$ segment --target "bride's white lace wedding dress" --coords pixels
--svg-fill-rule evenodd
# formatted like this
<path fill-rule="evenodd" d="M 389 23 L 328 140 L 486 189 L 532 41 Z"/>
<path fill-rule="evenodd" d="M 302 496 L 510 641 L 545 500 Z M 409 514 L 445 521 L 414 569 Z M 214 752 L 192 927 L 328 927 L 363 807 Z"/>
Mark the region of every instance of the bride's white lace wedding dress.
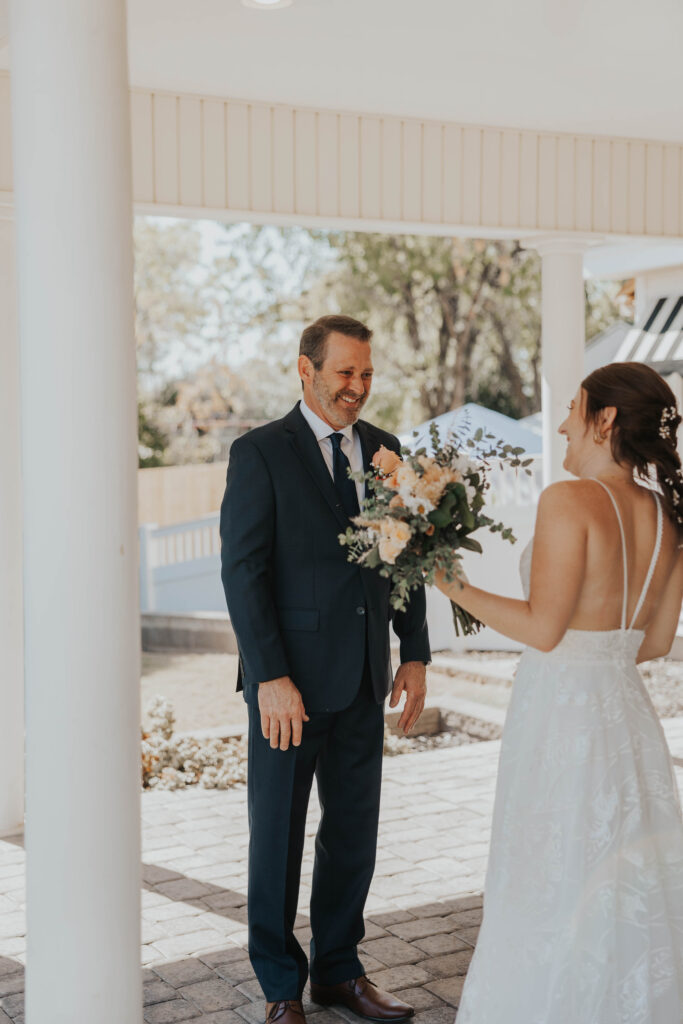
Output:
<path fill-rule="evenodd" d="M 657 495 L 657 538 L 647 578 L 628 629 L 625 624 L 628 589 L 625 539 L 619 508 L 606 486 L 618 517 L 624 557 L 624 596 L 621 629 L 605 631 L 569 630 L 550 654 L 526 648 L 520 660 L 502 740 L 482 926 L 457 1015 L 457 1024 L 680 1024 L 683 1020 L 683 820 L 673 769 L 663 730 L 634 661 L 645 634 L 633 628 L 649 587 L 661 545 L 662 511 Z M 521 576 L 528 597 L 532 546 L 522 554 Z"/>

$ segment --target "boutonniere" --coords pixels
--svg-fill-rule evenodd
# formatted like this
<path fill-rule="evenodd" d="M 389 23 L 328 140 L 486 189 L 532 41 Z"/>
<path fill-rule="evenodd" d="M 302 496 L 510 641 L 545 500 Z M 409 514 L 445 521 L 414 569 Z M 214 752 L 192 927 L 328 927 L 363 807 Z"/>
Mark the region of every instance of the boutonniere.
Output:
<path fill-rule="evenodd" d="M 402 460 L 398 454 L 382 445 L 374 454 L 371 461 L 373 466 L 385 476 L 391 475 L 400 465 Z"/>

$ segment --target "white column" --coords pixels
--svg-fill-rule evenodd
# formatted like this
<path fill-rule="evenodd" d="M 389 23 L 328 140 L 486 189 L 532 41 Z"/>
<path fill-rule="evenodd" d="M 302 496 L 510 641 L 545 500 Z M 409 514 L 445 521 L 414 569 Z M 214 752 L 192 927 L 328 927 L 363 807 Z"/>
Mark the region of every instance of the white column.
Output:
<path fill-rule="evenodd" d="M 8 207 L 0 207 L 0 780 L 0 835 L 15 833 L 23 829 L 24 785 L 24 710 L 22 571 L 21 450 L 20 445 L 19 350 L 16 305 L 15 249 L 13 211 Z"/>
<path fill-rule="evenodd" d="M 539 251 L 542 259 L 542 399 L 544 485 L 568 476 L 562 467 L 567 443 L 556 431 L 567 414 L 567 407 L 584 376 L 585 334 L 585 298 L 583 268 L 583 256 L 588 244 L 583 238 L 550 237 L 526 243 Z"/>
<path fill-rule="evenodd" d="M 136 482 L 136 383 L 132 288 L 132 212 L 125 0 L 12 0 L 10 34 L 21 353 L 25 552 L 24 559 L 27 763 L 26 798 L 27 900 L 27 1024 L 136 1024 L 142 1020 L 140 959 L 139 722 L 139 620 L 137 587 Z"/>

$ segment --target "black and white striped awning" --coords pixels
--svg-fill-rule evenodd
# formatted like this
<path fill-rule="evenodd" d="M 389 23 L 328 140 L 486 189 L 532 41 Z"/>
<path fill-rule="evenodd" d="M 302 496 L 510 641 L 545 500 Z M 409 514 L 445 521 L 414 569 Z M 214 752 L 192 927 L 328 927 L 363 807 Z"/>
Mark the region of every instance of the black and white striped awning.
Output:
<path fill-rule="evenodd" d="M 615 361 L 636 361 L 646 363 L 661 373 L 668 373 L 683 369 L 683 296 L 667 296 L 654 302 L 642 325 L 633 327 L 627 334 L 621 344 L 615 357 Z"/>

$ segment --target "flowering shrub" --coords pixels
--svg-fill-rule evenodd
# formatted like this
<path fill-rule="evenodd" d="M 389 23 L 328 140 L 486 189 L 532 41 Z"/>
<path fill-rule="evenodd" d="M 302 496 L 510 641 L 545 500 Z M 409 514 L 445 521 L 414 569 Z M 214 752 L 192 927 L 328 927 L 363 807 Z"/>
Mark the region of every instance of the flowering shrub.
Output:
<path fill-rule="evenodd" d="M 514 543 L 515 539 L 510 529 L 488 517 L 484 512 L 485 494 L 489 487 L 488 474 L 492 461 L 526 469 L 532 460 L 520 460 L 525 450 L 507 445 L 481 430 L 464 442 L 455 434 L 442 444 L 435 424 L 430 429 L 433 455 L 422 448 L 413 454 L 407 448 L 402 451 L 403 458 L 383 447 L 373 456 L 373 472 L 350 474 L 354 479 L 365 480 L 371 493 L 363 502 L 361 514 L 353 519 L 354 526 L 339 536 L 340 543 L 348 547 L 348 560 L 368 568 L 376 569 L 392 583 L 391 603 L 395 609 L 405 609 L 410 591 L 425 583 L 433 584 L 437 571 L 444 570 L 450 583 L 460 574 L 461 550 L 481 552 L 481 544 L 470 535 L 483 526 Z M 453 603 L 453 611 L 456 634 L 462 629 L 465 635 L 478 631 L 482 624 Z"/>
<path fill-rule="evenodd" d="M 175 790 L 197 785 L 206 789 L 225 789 L 247 782 L 247 736 L 225 740 L 186 737 L 173 739 L 174 713 L 170 702 L 161 697 L 154 697 L 147 710 L 148 728 L 142 731 L 142 784 L 145 789 Z M 385 724 L 384 745 L 384 756 L 392 756 L 474 742 L 480 739 L 498 738 L 499 732 L 477 734 L 476 730 L 468 724 L 474 721 L 448 712 L 446 716 L 446 730 L 436 735 L 407 737 L 394 734 Z M 476 721 L 476 727 L 491 730 L 491 725 Z"/>
<path fill-rule="evenodd" d="M 236 784 L 246 782 L 247 737 L 230 738 L 226 740 L 189 737 L 173 737 L 175 718 L 171 703 L 160 697 L 155 697 L 147 710 L 148 728 L 142 730 L 142 788 L 172 790 L 194 785 L 209 789 L 225 789 Z"/>

